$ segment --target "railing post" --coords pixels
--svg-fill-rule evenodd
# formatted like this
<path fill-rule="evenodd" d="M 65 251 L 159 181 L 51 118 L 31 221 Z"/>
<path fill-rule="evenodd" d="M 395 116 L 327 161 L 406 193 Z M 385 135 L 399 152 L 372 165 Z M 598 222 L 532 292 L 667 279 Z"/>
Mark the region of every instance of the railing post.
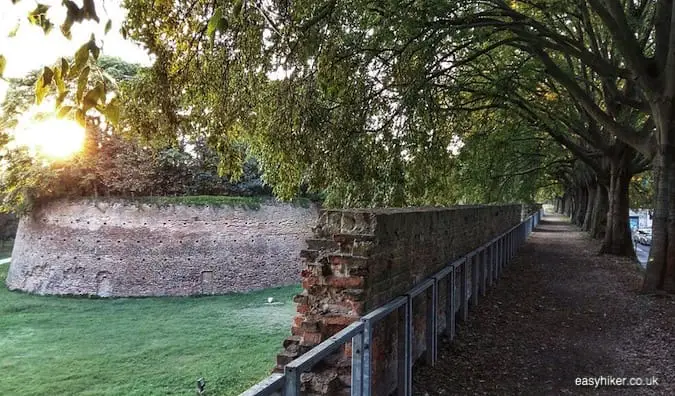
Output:
<path fill-rule="evenodd" d="M 479 269 L 478 260 L 480 252 L 469 256 L 471 257 L 466 259 L 471 262 L 471 300 L 470 300 L 472 309 L 478 305 L 479 293 L 478 289 L 479 285 L 478 271 Z"/>
<path fill-rule="evenodd" d="M 498 267 L 499 263 L 499 241 L 498 239 L 493 243 L 494 248 L 494 252 L 493 275 L 494 282 L 497 283 L 498 281 L 499 275 L 499 271 Z"/>
<path fill-rule="evenodd" d="M 488 261 L 487 263 L 488 255 L 488 247 L 482 250 L 480 258 L 481 268 L 481 295 L 485 297 L 487 290 L 487 273 Z"/>
<path fill-rule="evenodd" d="M 502 257 L 500 271 L 500 278 L 503 274 L 504 268 L 505 268 L 508 256 L 507 255 L 507 249 L 506 236 L 502 236 Z"/>
<path fill-rule="evenodd" d="M 467 257 L 461 265 L 462 271 L 461 270 L 460 300 L 460 316 L 464 323 L 468 318 L 468 273 L 469 257 Z"/>
<path fill-rule="evenodd" d="M 404 395 L 407 396 L 412 395 L 412 363 L 413 358 L 412 355 L 413 331 L 412 333 L 413 325 L 412 297 L 408 296 L 408 300 L 406 306 L 406 337 L 405 360 L 405 390 Z M 363 396 L 371 396 L 369 394 Z"/>
<path fill-rule="evenodd" d="M 487 264 L 488 268 L 488 286 L 491 287 L 493 286 L 494 276 L 495 247 L 495 243 L 494 242 L 489 245 L 487 249 L 488 251 L 488 260 Z"/>
<path fill-rule="evenodd" d="M 500 237 L 498 241 L 498 252 L 497 273 L 497 278 L 498 280 L 501 276 L 502 272 L 504 253 L 503 244 L 503 238 Z"/>
<path fill-rule="evenodd" d="M 500 277 L 501 277 L 508 261 L 508 250 L 507 237 L 506 235 L 502 237 L 502 249 L 503 251 L 501 268 L 500 273 Z"/>
<path fill-rule="evenodd" d="M 426 342 L 426 350 L 425 357 L 426 363 L 432 367 L 435 366 L 437 358 L 437 327 L 436 323 L 437 311 L 436 307 L 437 305 L 437 282 L 435 279 L 430 289 L 425 292 L 426 296 L 426 330 L 425 334 Z"/>
<path fill-rule="evenodd" d="M 405 393 L 408 391 L 408 368 L 410 359 L 409 354 L 409 347 L 411 343 L 409 310 L 410 298 L 408 302 L 399 308 L 398 351 L 398 361 L 397 396 L 409 396 Z"/>
<path fill-rule="evenodd" d="M 369 319 L 364 320 L 363 336 L 362 377 L 362 381 L 361 385 L 362 389 L 362 396 L 371 396 L 372 368 L 372 324 Z"/>
<path fill-rule="evenodd" d="M 513 258 L 515 255 L 515 249 L 514 236 L 514 232 L 512 231 L 509 232 L 510 248 L 510 258 Z"/>
<path fill-rule="evenodd" d="M 300 394 L 301 383 L 300 380 L 301 373 L 300 371 L 286 365 L 284 374 L 286 378 L 285 383 L 284 392 L 284 396 L 299 396 Z"/>
<path fill-rule="evenodd" d="M 351 396 L 362 396 L 363 392 L 363 338 L 363 334 L 362 332 L 352 337 L 352 343 L 351 347 L 352 353 L 351 382 Z"/>
<path fill-rule="evenodd" d="M 448 282 L 446 308 L 446 334 L 449 338 L 451 342 L 455 336 L 455 331 L 456 303 L 456 268 L 453 267 L 451 271 L 448 275 Z"/>

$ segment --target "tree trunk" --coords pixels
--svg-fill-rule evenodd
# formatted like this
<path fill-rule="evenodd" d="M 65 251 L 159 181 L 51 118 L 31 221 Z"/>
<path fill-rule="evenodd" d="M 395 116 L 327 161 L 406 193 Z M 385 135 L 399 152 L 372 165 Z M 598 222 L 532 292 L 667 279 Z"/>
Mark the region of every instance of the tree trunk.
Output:
<path fill-rule="evenodd" d="M 629 219 L 629 186 L 632 175 L 630 169 L 630 162 L 635 154 L 634 150 L 622 144 L 617 143 L 615 156 L 613 155 L 610 171 L 609 208 L 607 215 L 607 223 L 605 235 L 600 253 L 605 253 L 623 256 L 635 257 L 635 253 L 630 232 Z"/>
<path fill-rule="evenodd" d="M 599 183 L 597 186 L 596 196 L 591 221 L 590 235 L 597 239 L 604 238 L 606 227 L 607 215 L 609 211 L 608 194 L 607 187 Z"/>
<path fill-rule="evenodd" d="M 584 220 L 587 206 L 588 194 L 586 187 L 579 187 L 577 194 L 577 207 L 575 212 L 575 216 L 574 223 L 582 228 Z"/>
<path fill-rule="evenodd" d="M 574 200 L 572 194 L 570 193 L 571 194 L 567 194 L 566 198 L 565 207 L 565 216 L 571 218 L 574 210 Z"/>
<path fill-rule="evenodd" d="M 571 222 L 576 225 L 578 225 L 578 218 L 580 214 L 580 210 L 582 205 L 582 197 L 581 190 L 578 188 L 575 189 L 574 200 L 574 207 L 571 216 Z"/>
<path fill-rule="evenodd" d="M 591 221 L 593 214 L 593 212 L 595 205 L 597 186 L 595 183 L 589 183 L 587 187 L 587 204 L 584 218 L 582 228 L 585 231 L 590 231 L 591 227 Z"/>
<path fill-rule="evenodd" d="M 667 144 L 660 144 L 653 162 L 656 192 L 655 205 L 652 228 L 652 244 L 642 291 L 651 292 L 661 290 L 671 293 L 675 293 L 675 129 L 669 130 L 670 136 L 661 137 Z M 669 146 L 668 141 L 672 142 Z"/>

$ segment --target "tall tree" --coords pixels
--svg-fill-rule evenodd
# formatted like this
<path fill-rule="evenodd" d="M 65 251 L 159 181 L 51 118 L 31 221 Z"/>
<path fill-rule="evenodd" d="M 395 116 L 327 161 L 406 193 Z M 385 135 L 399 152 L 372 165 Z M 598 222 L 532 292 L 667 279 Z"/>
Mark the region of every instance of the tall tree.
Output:
<path fill-rule="evenodd" d="M 664 290 L 671 292 L 675 290 L 675 202 L 672 198 L 675 194 L 675 128 L 673 124 L 673 96 L 675 88 L 675 5 L 671 0 L 648 1 L 592 0 L 574 2 L 522 1 L 507 2 L 499 0 L 489 0 L 478 2 L 466 2 L 455 7 L 441 23 L 458 28 L 457 32 L 482 31 L 509 41 L 501 44 L 515 47 L 533 56 L 546 68 L 547 73 L 569 92 L 595 121 L 615 137 L 626 143 L 652 161 L 657 188 L 653 232 L 653 243 L 644 284 L 644 291 Z M 583 89 L 583 79 L 571 69 L 556 61 L 558 57 L 572 58 L 591 69 L 602 78 L 602 87 L 613 99 L 607 103 L 599 103 Z M 621 103 L 638 109 L 649 115 L 640 128 L 636 128 L 612 111 L 612 102 Z"/>

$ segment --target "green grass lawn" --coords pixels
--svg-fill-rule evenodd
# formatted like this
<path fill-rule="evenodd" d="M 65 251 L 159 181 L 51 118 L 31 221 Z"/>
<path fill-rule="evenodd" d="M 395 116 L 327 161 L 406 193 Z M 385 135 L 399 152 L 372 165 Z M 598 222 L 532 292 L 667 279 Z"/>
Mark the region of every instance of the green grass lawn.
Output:
<path fill-rule="evenodd" d="M 284 337 L 288 335 L 294 310 L 292 296 L 301 290 L 297 286 L 278 288 L 245 294 L 194 298 L 97 299 L 37 296 L 8 291 L 4 285 L 8 266 L 0 265 L 0 278 L 0 395 L 195 395 L 197 378 L 205 378 L 208 395 L 236 395 L 269 374 Z M 284 304 L 276 305 L 264 304 L 269 295 Z"/>

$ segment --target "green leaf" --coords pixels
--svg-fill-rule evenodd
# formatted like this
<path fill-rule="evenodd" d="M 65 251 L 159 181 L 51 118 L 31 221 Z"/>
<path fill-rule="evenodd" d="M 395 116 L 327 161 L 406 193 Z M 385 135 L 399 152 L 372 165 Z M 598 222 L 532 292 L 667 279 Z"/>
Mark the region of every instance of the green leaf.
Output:
<path fill-rule="evenodd" d="M 59 108 L 67 96 L 68 92 L 69 91 L 65 90 L 61 92 L 60 92 L 56 100 L 56 107 Z"/>
<path fill-rule="evenodd" d="M 83 45 L 79 48 L 75 54 L 75 58 L 73 67 L 71 68 L 69 77 L 72 78 L 76 76 L 81 75 L 80 71 L 83 69 L 88 61 L 89 55 L 89 48 L 88 43 Z"/>
<path fill-rule="evenodd" d="M 28 14 L 28 19 L 31 24 L 36 25 L 42 27 L 45 34 L 49 33 L 53 27 L 53 24 L 49 20 L 46 15 L 47 11 L 49 10 L 50 6 L 38 3 L 35 9 Z"/>
<path fill-rule="evenodd" d="M 54 74 L 53 79 L 56 85 L 58 91 L 60 95 L 61 94 L 66 91 L 65 81 L 64 81 L 62 69 L 57 67 L 55 68 L 54 69 Z"/>
<path fill-rule="evenodd" d="M 127 27 L 122 26 L 120 29 L 120 32 L 124 40 L 126 40 L 128 36 L 128 32 L 126 28 Z"/>
<path fill-rule="evenodd" d="M 60 30 L 64 37 L 68 39 L 72 39 L 71 29 L 73 25 L 74 21 L 74 19 L 71 15 L 69 11 L 68 13 L 65 20 L 63 24 L 60 25 Z"/>
<path fill-rule="evenodd" d="M 118 98 L 113 98 L 106 106 L 104 112 L 103 112 L 106 118 L 111 124 L 116 125 L 119 123 L 120 111 Z"/>
<path fill-rule="evenodd" d="M 36 103 L 39 105 L 41 104 L 44 98 L 47 94 L 48 93 L 51 86 L 50 84 L 45 84 L 45 77 L 44 73 L 42 74 L 41 74 L 36 83 L 35 90 Z"/>
<path fill-rule="evenodd" d="M 53 79 L 54 75 L 54 71 L 48 67 L 44 67 L 43 70 L 42 76 L 43 80 L 45 86 L 50 85 Z"/>
<path fill-rule="evenodd" d="M 69 65 L 68 61 L 64 58 L 61 58 L 61 74 L 64 79 L 68 76 L 69 69 Z"/>
<path fill-rule="evenodd" d="M 87 65 L 79 75 L 77 84 L 76 99 L 77 102 L 81 101 L 88 82 L 89 77 L 90 69 Z"/>
<path fill-rule="evenodd" d="M 71 18 L 74 22 L 82 22 L 84 15 L 84 11 L 78 7 L 76 3 L 71 0 L 64 0 L 62 4 L 67 8 L 67 18 Z"/>
<path fill-rule="evenodd" d="M 91 108 L 95 107 L 98 103 L 104 99 L 105 95 L 105 89 L 103 84 L 99 82 L 96 86 L 85 95 L 82 101 L 83 103 L 83 109 L 85 112 Z"/>
<path fill-rule="evenodd" d="M 82 6 L 83 13 L 83 17 L 86 19 L 91 19 L 96 21 L 97 23 L 100 22 L 99 18 L 97 15 L 95 7 L 94 0 L 83 0 L 83 8 Z"/>
<path fill-rule="evenodd" d="M 21 25 L 17 23 L 15 27 L 8 33 L 8 37 L 11 38 L 15 37 L 17 33 L 20 26 Z"/>
<path fill-rule="evenodd" d="M 75 107 L 71 106 L 62 106 L 57 113 L 57 117 L 59 118 L 63 118 L 67 117 L 70 113 L 72 111 L 76 109 Z"/>
<path fill-rule="evenodd" d="M 77 108 L 75 112 L 74 118 L 81 126 L 86 127 L 86 125 L 85 112 L 81 109 Z"/>
<path fill-rule="evenodd" d="M 100 48 L 96 45 L 95 38 L 95 37 L 92 33 L 90 40 L 87 44 L 88 49 L 91 53 L 94 60 L 98 60 L 100 53 Z"/>
<path fill-rule="evenodd" d="M 109 19 L 106 24 L 104 29 L 104 33 L 107 34 L 108 34 L 112 27 L 112 20 Z"/>
<path fill-rule="evenodd" d="M 222 31 L 226 30 L 228 26 L 228 22 L 226 18 L 221 18 L 221 19 L 218 24 L 218 31 L 222 32 Z"/>
<path fill-rule="evenodd" d="M 4 55 L 0 55 L 0 78 L 4 78 L 4 73 L 6 66 L 6 58 Z"/>
<path fill-rule="evenodd" d="M 50 6 L 38 3 L 37 2 L 36 8 L 28 14 L 28 18 L 29 22 L 35 25 L 41 25 L 41 22 L 46 15 L 46 12 L 49 10 Z"/>
<path fill-rule="evenodd" d="M 221 22 L 221 19 L 223 19 L 223 11 L 221 7 L 217 7 L 219 8 L 216 8 L 213 15 L 210 19 L 207 26 L 207 34 L 212 40 L 218 27 Z"/>
<path fill-rule="evenodd" d="M 236 0 L 233 7 L 233 14 L 235 17 L 239 17 L 241 14 L 241 13 L 243 6 L 243 0 Z"/>

